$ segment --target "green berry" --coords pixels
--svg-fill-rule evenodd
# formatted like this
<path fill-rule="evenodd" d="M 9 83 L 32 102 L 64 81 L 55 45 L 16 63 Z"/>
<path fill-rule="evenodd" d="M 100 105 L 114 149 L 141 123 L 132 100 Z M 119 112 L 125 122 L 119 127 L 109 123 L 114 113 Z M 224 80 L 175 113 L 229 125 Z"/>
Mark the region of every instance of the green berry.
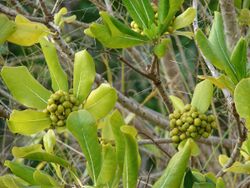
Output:
<path fill-rule="evenodd" d="M 184 116 L 182 116 L 181 119 L 182 122 L 186 122 L 186 117 Z"/>
<path fill-rule="evenodd" d="M 68 109 L 65 109 L 65 115 L 67 116 L 71 113 L 71 109 L 70 108 L 66 108 Z M 170 125 L 171 125 L 171 124 L 170 123 Z"/>
<path fill-rule="evenodd" d="M 184 109 L 185 111 L 189 111 L 191 108 L 192 107 L 191 104 L 186 104 L 188 105 L 185 105 Z"/>
<path fill-rule="evenodd" d="M 183 132 L 180 136 L 181 141 L 182 140 L 186 139 L 186 134 L 184 133 Z"/>
<path fill-rule="evenodd" d="M 76 111 L 80 108 L 78 106 L 74 106 L 72 109 L 72 111 Z"/>
<path fill-rule="evenodd" d="M 195 138 L 199 135 L 195 132 L 193 132 L 190 134 L 192 138 Z"/>
<path fill-rule="evenodd" d="M 57 122 L 57 126 L 58 126 L 60 127 L 64 125 L 64 121 L 62 120 L 60 120 Z"/>
<path fill-rule="evenodd" d="M 201 122 L 201 127 L 205 128 L 207 126 L 207 122 L 203 120 Z"/>
<path fill-rule="evenodd" d="M 173 135 L 177 135 L 179 132 L 178 128 L 175 128 L 171 131 Z"/>
<path fill-rule="evenodd" d="M 191 117 L 187 117 L 186 120 L 186 122 L 190 123 L 189 124 L 193 123 L 193 118 Z"/>
<path fill-rule="evenodd" d="M 194 119 L 194 125 L 196 126 L 200 126 L 201 124 L 201 120 L 199 118 L 195 118 L 197 119 Z"/>
<path fill-rule="evenodd" d="M 171 119 L 170 121 L 170 125 L 176 125 L 176 119 Z"/>
<path fill-rule="evenodd" d="M 63 105 L 58 105 L 57 109 L 58 113 L 63 113 L 64 112 L 64 108 Z"/>
<path fill-rule="evenodd" d="M 217 125 L 215 121 L 211 122 L 211 127 L 214 129 L 218 128 L 217 127 Z"/>
<path fill-rule="evenodd" d="M 188 132 L 195 132 L 196 131 L 196 127 L 193 125 L 192 125 L 188 128 Z"/>
<path fill-rule="evenodd" d="M 57 122 L 58 120 L 57 116 L 55 114 L 51 114 L 50 117 L 51 121 L 53 122 Z"/>
<path fill-rule="evenodd" d="M 65 116 L 64 115 L 60 115 L 57 117 L 61 120 L 64 120 L 65 118 Z"/>
<path fill-rule="evenodd" d="M 198 112 L 198 109 L 196 107 L 192 106 L 191 109 L 192 112 Z"/>
<path fill-rule="evenodd" d="M 186 124 L 185 122 L 182 126 L 182 130 L 183 129 L 186 131 L 188 129 L 189 125 L 190 124 L 186 122 Z"/>
<path fill-rule="evenodd" d="M 48 101 L 48 105 L 50 105 L 54 103 L 54 100 L 51 98 L 49 98 Z"/>
<path fill-rule="evenodd" d="M 195 118 L 198 117 L 199 113 L 198 115 L 198 112 L 193 112 L 191 116 L 193 117 L 191 118 Z"/>
<path fill-rule="evenodd" d="M 43 110 L 43 113 L 49 114 L 49 112 L 47 108 Z"/>
<path fill-rule="evenodd" d="M 179 136 L 172 136 L 172 138 L 171 138 L 173 142 L 177 142 L 175 143 L 179 142 L 180 138 L 179 140 Z"/>
<path fill-rule="evenodd" d="M 180 115 L 182 115 L 178 112 L 174 112 L 174 116 L 176 119 L 180 118 Z"/>
<path fill-rule="evenodd" d="M 66 108 L 72 108 L 73 106 L 69 101 L 65 101 L 65 103 L 64 101 L 62 105 Z"/>
<path fill-rule="evenodd" d="M 49 112 L 55 112 L 57 108 L 57 105 L 56 104 L 52 104 L 48 106 L 47 109 Z"/>
<path fill-rule="evenodd" d="M 212 129 L 210 125 L 207 125 L 206 127 L 206 131 L 209 132 L 211 132 Z"/>
<path fill-rule="evenodd" d="M 199 117 L 201 120 L 207 120 L 207 116 L 204 114 L 200 114 Z"/>
<path fill-rule="evenodd" d="M 209 133 L 205 132 L 201 135 L 205 138 L 208 138 L 209 137 Z"/>
<path fill-rule="evenodd" d="M 176 122 L 177 127 L 178 126 L 181 126 L 183 123 L 179 118 Z"/>
<path fill-rule="evenodd" d="M 75 104 L 77 101 L 76 97 L 72 95 L 70 97 L 70 102 Z"/>
<path fill-rule="evenodd" d="M 56 92 L 55 94 L 52 94 L 50 98 L 52 98 L 50 99 L 57 101 L 55 100 L 59 100 L 60 96 L 60 94 L 59 96 Z"/>

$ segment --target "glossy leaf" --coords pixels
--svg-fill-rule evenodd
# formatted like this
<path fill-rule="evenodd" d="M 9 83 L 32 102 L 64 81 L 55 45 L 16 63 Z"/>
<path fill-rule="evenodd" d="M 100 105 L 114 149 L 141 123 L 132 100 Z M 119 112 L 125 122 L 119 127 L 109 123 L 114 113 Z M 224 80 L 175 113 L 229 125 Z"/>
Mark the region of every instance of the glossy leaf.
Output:
<path fill-rule="evenodd" d="M 99 175 L 97 181 L 97 186 L 101 186 L 106 185 L 111 183 L 115 175 L 117 166 L 116 153 L 115 148 L 109 144 L 107 145 L 102 146 L 102 167 Z"/>
<path fill-rule="evenodd" d="M 223 74 L 220 75 L 220 76 L 216 78 L 211 76 L 197 76 L 202 79 L 206 79 L 208 80 L 216 86 L 221 89 L 228 89 L 231 93 L 232 94 L 234 93 L 235 85 L 231 80 L 230 78 Z"/>
<path fill-rule="evenodd" d="M 22 179 L 32 185 L 36 185 L 37 184 L 34 179 L 33 176 L 34 171 L 35 173 L 35 169 L 31 167 L 27 166 L 15 161 L 11 161 L 7 160 L 8 161 L 5 161 L 4 165 L 8 167 L 11 171 L 14 174 L 18 177 Z"/>
<path fill-rule="evenodd" d="M 0 26 L 1 24 L 0 33 L 0 44 L 4 43 L 8 37 L 12 34 L 13 34 L 16 29 L 16 26 L 14 22 L 10 20 L 9 19 L 6 15 L 2 14 L 0 14 Z"/>
<path fill-rule="evenodd" d="M 74 95 L 82 102 L 88 95 L 91 90 L 92 85 L 94 81 L 96 72 L 95 71 L 95 64 L 93 59 L 89 53 L 85 50 L 81 51 L 80 51 L 75 54 L 74 67 L 74 72 L 73 89 Z"/>
<path fill-rule="evenodd" d="M 185 105 L 184 105 L 183 101 L 179 98 L 175 96 L 172 95 L 170 96 L 169 97 L 173 105 L 175 110 L 183 110 Z"/>
<path fill-rule="evenodd" d="M 113 88 L 108 84 L 101 84 L 98 88 L 92 91 L 86 101 L 85 106 L 84 104 L 84 109 L 88 110 L 93 116 L 97 119 L 103 118 L 105 116 L 112 110 L 115 105 L 117 99 L 117 95 L 115 89 Z"/>
<path fill-rule="evenodd" d="M 192 149 L 189 141 L 187 141 L 183 149 L 182 149 L 173 156 L 170 160 L 166 169 L 163 174 L 157 181 L 153 186 L 153 188 L 163 188 L 168 187 L 175 188 L 179 188 L 181 185 L 182 180 L 191 155 L 191 151 Z"/>
<path fill-rule="evenodd" d="M 123 175 L 123 187 L 126 188 L 135 188 L 137 184 L 137 180 L 139 173 L 139 169 L 140 161 L 138 147 L 136 139 L 137 132 L 135 128 L 131 126 L 125 126 L 125 125 L 121 127 L 121 130 L 125 138 L 125 154 L 124 158 Z"/>
<path fill-rule="evenodd" d="M 183 28 L 189 26 L 193 21 L 196 15 L 196 9 L 189 7 L 191 8 L 186 9 L 182 14 L 176 17 L 174 21 L 172 26 L 175 30 Z"/>
<path fill-rule="evenodd" d="M 54 91 L 62 90 L 67 92 L 68 90 L 68 79 L 66 74 L 63 70 L 59 62 L 59 57 L 58 59 L 57 51 L 55 45 L 51 42 L 44 38 L 43 37 L 40 41 L 40 43 L 46 62 L 48 66 L 52 82 L 52 87 Z"/>
<path fill-rule="evenodd" d="M 241 154 L 244 158 L 245 160 L 249 160 L 250 154 L 250 139 L 248 138 L 247 140 L 243 142 L 240 153 L 241 153 Z"/>
<path fill-rule="evenodd" d="M 129 14 L 136 23 L 142 28 L 147 28 L 147 18 L 145 16 L 144 12 L 142 10 L 143 6 L 142 8 L 141 1 L 135 0 L 137 1 L 123 0 L 122 1 L 126 8 Z"/>
<path fill-rule="evenodd" d="M 17 158 L 23 158 L 38 161 L 43 161 L 55 163 L 65 167 L 69 167 L 70 165 L 67 161 L 59 157 L 44 151 L 42 148 L 42 145 L 38 144 L 34 144 L 34 145 L 22 147 L 13 147 L 12 152 L 13 156 Z"/>
<path fill-rule="evenodd" d="M 16 67 L 8 67 L 4 66 L 1 71 L 1 75 L 4 81 L 11 93 L 13 95 L 15 99 L 26 106 L 39 109 L 45 109 L 47 105 L 47 101 L 49 98 L 51 94 L 51 92 L 42 86 L 39 82 L 34 79 L 26 67 L 22 66 Z"/>
<path fill-rule="evenodd" d="M 224 66 L 222 61 L 223 61 L 217 54 L 214 49 L 213 45 L 211 43 L 206 37 L 200 29 L 198 29 L 196 33 L 195 38 L 197 42 L 199 48 L 208 61 L 209 61 L 220 70 L 224 70 Z"/>
<path fill-rule="evenodd" d="M 191 104 L 191 105 L 196 107 L 201 113 L 205 113 L 209 107 L 210 106 L 213 95 L 213 87 L 212 83 L 208 80 L 205 80 L 196 85 L 192 99 Z"/>
<path fill-rule="evenodd" d="M 46 152 L 51 153 L 53 153 L 54 147 L 56 144 L 56 137 L 54 131 L 51 129 L 49 129 L 45 135 L 43 137 L 43 144 Z"/>
<path fill-rule="evenodd" d="M 40 23 L 34 22 L 29 21 L 28 19 L 21 15 L 17 15 L 15 19 L 16 29 L 14 33 L 8 37 L 7 41 L 23 46 L 30 46 L 36 44 L 34 43 L 38 43 L 40 38 L 46 36 L 50 33 L 50 30 L 44 25 Z"/>
<path fill-rule="evenodd" d="M 24 135 L 29 135 L 37 133 L 41 131 L 50 127 L 51 123 L 51 121 L 48 115 L 42 112 L 31 110 L 28 109 L 28 110 L 21 111 L 13 110 L 8 121 L 8 126 L 11 132 L 16 133 L 18 133 Z"/>
<path fill-rule="evenodd" d="M 146 19 L 147 27 L 150 28 L 150 27 L 154 21 L 154 12 L 153 8 L 150 3 L 152 1 L 146 0 L 138 0 L 139 5 L 143 14 L 144 14 L 144 16 Z"/>
<path fill-rule="evenodd" d="M 95 185 L 101 169 L 102 160 L 101 151 L 101 147 L 98 140 L 96 123 L 94 118 L 88 111 L 84 110 L 78 110 L 80 111 L 73 112 L 70 114 L 67 120 L 67 127 L 70 132 L 71 132 L 78 142 L 88 162 L 88 165 L 90 170 L 90 174 Z"/>
<path fill-rule="evenodd" d="M 200 150 L 199 147 L 194 140 L 190 138 L 190 139 L 183 140 L 178 146 L 178 150 L 180 150 L 184 148 L 187 141 L 188 143 L 189 141 L 189 144 L 191 148 L 191 155 L 194 156 L 198 156 L 200 154 Z"/>
<path fill-rule="evenodd" d="M 223 22 L 222 17 L 219 12 L 215 12 L 215 15 L 214 20 L 208 40 L 209 40 L 213 47 L 213 50 L 222 61 L 223 65 L 223 69 L 232 80 L 236 83 L 237 81 L 237 77 L 234 65 L 230 62 L 230 59 L 226 43 L 224 32 Z"/>
<path fill-rule="evenodd" d="M 238 80 L 242 80 L 241 79 L 246 77 L 247 75 L 247 43 L 245 39 L 241 38 L 236 45 L 232 53 L 231 57 L 231 61 L 235 68 Z"/>
<path fill-rule="evenodd" d="M 40 187 L 45 187 L 43 186 L 50 187 L 59 187 L 57 188 L 61 187 L 57 181 L 49 175 L 39 170 L 37 170 L 33 173 L 33 177 L 37 184 L 40 185 L 42 186 Z"/>
<path fill-rule="evenodd" d="M 242 79 L 237 85 L 235 89 L 234 95 L 234 99 L 235 105 L 237 111 L 241 117 L 246 119 L 248 123 L 250 119 L 250 100 L 249 96 L 250 90 L 250 78 L 245 78 L 247 79 Z M 248 124 L 247 123 L 247 128 L 250 129 L 250 124 Z"/>

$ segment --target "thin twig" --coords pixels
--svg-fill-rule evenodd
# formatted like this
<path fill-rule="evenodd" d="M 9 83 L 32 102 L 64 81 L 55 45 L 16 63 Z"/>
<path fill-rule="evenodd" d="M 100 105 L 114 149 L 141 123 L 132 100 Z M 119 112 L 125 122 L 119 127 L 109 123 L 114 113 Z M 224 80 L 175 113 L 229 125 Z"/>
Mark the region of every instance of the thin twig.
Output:
<path fill-rule="evenodd" d="M 52 15 L 49 11 L 44 1 L 45 0 L 39 0 L 41 7 L 41 9 L 44 15 L 46 22 L 52 21 L 53 20 L 53 16 Z"/>

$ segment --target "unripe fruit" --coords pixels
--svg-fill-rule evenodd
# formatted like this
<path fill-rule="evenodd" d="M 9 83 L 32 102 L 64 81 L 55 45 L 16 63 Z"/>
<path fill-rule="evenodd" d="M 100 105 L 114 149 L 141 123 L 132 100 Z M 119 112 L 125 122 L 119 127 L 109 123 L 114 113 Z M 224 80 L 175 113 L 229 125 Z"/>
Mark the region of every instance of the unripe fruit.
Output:
<path fill-rule="evenodd" d="M 174 114 L 172 112 L 169 116 L 170 121 L 171 120 L 174 119 Z"/>
<path fill-rule="evenodd" d="M 69 101 L 65 101 L 65 103 L 64 101 L 62 105 L 66 108 L 72 108 L 73 106 Z"/>
<path fill-rule="evenodd" d="M 191 117 L 187 117 L 186 121 L 190 124 L 193 123 L 193 118 Z"/>
<path fill-rule="evenodd" d="M 176 122 L 177 127 L 178 126 L 181 126 L 183 123 L 179 118 Z"/>
<path fill-rule="evenodd" d="M 200 126 L 201 124 L 201 119 L 197 118 L 195 119 L 194 120 L 194 125 L 196 126 Z"/>
<path fill-rule="evenodd" d="M 198 117 L 199 113 L 198 115 L 198 112 L 193 112 L 191 116 L 193 117 L 191 118 L 195 118 Z"/>
<path fill-rule="evenodd" d="M 64 125 L 64 121 L 62 120 L 60 120 L 57 122 L 57 126 L 58 126 L 60 127 Z"/>
<path fill-rule="evenodd" d="M 201 135 L 205 138 L 208 138 L 209 136 L 210 135 L 206 132 L 205 132 Z"/>
<path fill-rule="evenodd" d="M 63 105 L 58 105 L 57 109 L 58 113 L 63 113 L 64 112 L 64 108 Z"/>
<path fill-rule="evenodd" d="M 53 112 L 56 111 L 57 107 L 57 105 L 55 104 L 51 104 L 51 105 L 47 107 L 47 108 L 49 112 Z"/>
<path fill-rule="evenodd" d="M 49 98 L 47 104 L 50 105 L 54 103 L 54 100 L 51 98 Z"/>
<path fill-rule="evenodd" d="M 183 132 L 180 136 L 181 141 L 182 140 L 186 139 L 186 134 L 184 133 Z"/>
<path fill-rule="evenodd" d="M 186 104 L 188 105 L 185 105 L 184 109 L 185 111 L 189 111 L 190 110 L 192 106 L 190 104 Z"/>
<path fill-rule="evenodd" d="M 51 113 L 50 118 L 52 121 L 53 122 L 57 122 L 58 120 L 57 116 L 53 114 L 52 115 Z"/>
<path fill-rule="evenodd" d="M 173 135 L 177 135 L 179 131 L 178 128 L 175 128 L 171 131 Z"/>
<path fill-rule="evenodd" d="M 179 136 L 173 136 L 172 139 L 173 142 L 179 142 L 180 138 L 179 140 Z"/>
<path fill-rule="evenodd" d="M 190 134 L 192 138 L 195 138 L 199 135 L 195 132 L 193 132 Z"/>

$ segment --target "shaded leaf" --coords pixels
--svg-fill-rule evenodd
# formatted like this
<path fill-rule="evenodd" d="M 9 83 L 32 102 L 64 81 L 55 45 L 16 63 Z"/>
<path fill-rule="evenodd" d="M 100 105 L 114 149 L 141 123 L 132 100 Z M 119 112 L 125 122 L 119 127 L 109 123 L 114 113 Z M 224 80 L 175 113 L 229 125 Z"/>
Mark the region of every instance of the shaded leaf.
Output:
<path fill-rule="evenodd" d="M 44 151 L 42 148 L 42 145 L 38 144 L 34 144 L 34 145 L 22 147 L 13 147 L 12 152 L 13 156 L 17 158 L 23 158 L 38 161 L 43 161 L 55 163 L 65 167 L 69 167 L 70 165 L 67 161 L 59 157 Z"/>
<path fill-rule="evenodd" d="M 73 112 L 68 116 L 67 123 L 67 127 L 70 132 L 71 132 L 78 142 L 88 162 L 88 166 L 90 170 L 90 174 L 95 185 L 101 169 L 102 160 L 101 151 L 101 147 L 98 141 L 96 123 L 94 118 L 88 111 L 84 110 L 78 110 L 80 111 Z"/>
<path fill-rule="evenodd" d="M 84 109 L 88 110 L 93 116 L 97 119 L 103 118 L 105 116 L 112 110 L 115 105 L 117 98 L 116 90 L 113 88 L 108 84 L 101 84 L 98 88 L 92 91 L 86 101 L 85 106 L 84 104 Z"/>
<path fill-rule="evenodd" d="M 97 186 L 100 185 L 105 185 L 110 184 L 113 179 L 115 175 L 117 166 L 116 153 L 115 148 L 109 144 L 107 145 L 102 146 L 102 167 L 99 175 L 97 181 Z"/>
<path fill-rule="evenodd" d="M 85 50 L 81 51 L 80 51 L 75 54 L 74 67 L 74 72 L 73 89 L 74 95 L 82 102 L 88 95 L 91 90 L 92 85 L 94 81 L 96 72 L 95 71 L 95 64 L 93 59 L 89 53 Z"/>
<path fill-rule="evenodd" d="M 30 184 L 32 185 L 36 185 L 37 184 L 33 178 L 33 174 L 35 171 L 35 169 L 31 167 L 27 166 L 15 161 L 11 161 L 7 160 L 8 161 L 5 161 L 4 165 L 8 167 L 9 169 L 10 167 L 11 172 L 17 176 L 18 177 L 24 180 Z"/>
<path fill-rule="evenodd" d="M 50 74 L 52 81 L 52 87 L 54 91 L 62 90 L 67 92 L 68 90 L 68 79 L 66 74 L 62 68 L 59 62 L 59 61 L 56 48 L 54 44 L 46 39 L 44 38 L 43 37 L 40 41 L 40 43 L 45 59 L 49 69 Z"/>
<path fill-rule="evenodd" d="M 1 188 L 25 188 L 29 185 L 26 182 L 19 178 L 13 175 L 8 174 L 0 177 L 0 182 Z"/>
<path fill-rule="evenodd" d="M 208 80 L 205 80 L 196 85 L 192 99 L 191 104 L 191 105 L 196 107 L 201 113 L 205 113 L 209 107 L 210 106 L 213 95 L 213 87 L 212 83 Z"/>
<path fill-rule="evenodd" d="M 22 66 L 16 67 L 8 67 L 4 66 L 1 71 L 1 75 L 4 81 L 14 98 L 26 106 L 39 109 L 45 109 L 47 106 L 47 101 L 49 98 L 51 94 L 51 92 L 42 86 L 39 82 L 34 79 L 26 67 Z"/>
<path fill-rule="evenodd" d="M 16 29 L 14 33 L 6 39 L 10 42 L 23 46 L 30 46 L 36 44 L 34 43 L 38 43 L 40 38 L 45 36 L 49 34 L 50 32 L 50 30 L 44 25 L 40 23 L 34 22 L 29 21 L 28 19 L 21 15 L 17 15 L 15 19 Z"/>
<path fill-rule="evenodd" d="M 159 23 L 163 24 L 165 19 L 166 19 L 167 16 L 169 11 L 170 4 L 169 0 L 159 0 L 158 7 L 158 15 Z"/>
<path fill-rule="evenodd" d="M 11 132 L 25 135 L 29 135 L 37 133 L 41 131 L 50 127 L 51 123 L 51 121 L 48 115 L 42 112 L 31 110 L 28 109 L 28 110 L 21 111 L 13 110 L 8 121 L 8 126 Z"/>
<path fill-rule="evenodd" d="M 121 130 L 125 138 L 125 154 L 124 158 L 123 175 L 123 187 L 126 188 L 135 188 L 137 184 L 137 180 L 139 173 L 139 167 L 140 161 L 138 147 L 136 139 L 137 132 L 135 128 L 131 126 L 127 126 L 125 125 L 121 127 Z"/>
<path fill-rule="evenodd" d="M 43 187 L 45 186 L 48 187 L 46 186 L 51 187 L 57 187 L 57 188 L 61 187 L 57 181 L 49 175 L 39 170 L 37 170 L 33 173 L 33 177 L 37 184 L 42 186 Z"/>
<path fill-rule="evenodd" d="M 232 53 L 231 57 L 231 61 L 235 68 L 238 80 L 242 80 L 241 79 L 246 77 L 247 75 L 247 43 L 245 39 L 241 38 L 237 43 Z"/>
<path fill-rule="evenodd" d="M 0 33 L 0 44 L 4 43 L 8 37 L 12 34 L 13 34 L 16 29 L 16 26 L 14 22 L 10 20 L 9 19 L 6 15 L 2 14 L 0 14 L 0 26 L 1 24 Z"/>

